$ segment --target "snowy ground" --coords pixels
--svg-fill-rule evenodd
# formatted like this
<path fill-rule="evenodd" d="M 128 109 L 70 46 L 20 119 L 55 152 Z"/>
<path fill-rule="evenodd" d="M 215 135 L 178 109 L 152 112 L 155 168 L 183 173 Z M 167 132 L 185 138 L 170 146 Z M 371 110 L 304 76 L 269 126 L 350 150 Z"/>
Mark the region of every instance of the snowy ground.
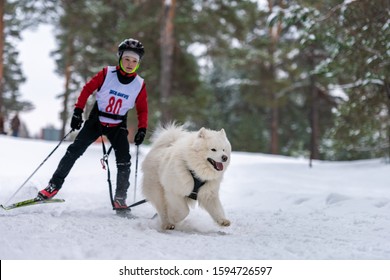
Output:
<path fill-rule="evenodd" d="M 307 160 L 260 154 L 234 153 L 221 188 L 221 199 L 228 217 L 233 222 L 229 228 L 222 228 L 216 225 L 202 209 L 195 208 L 187 219 L 177 226 L 177 231 L 160 231 L 158 219 L 150 219 L 156 211 L 147 203 L 132 209 L 139 219 L 130 220 L 115 216 L 110 205 L 105 171 L 101 167 L 100 160 L 102 152 L 100 145 L 92 145 L 75 165 L 58 197 L 67 200 L 62 204 L 41 205 L 0 212 L 0 260 L 38 259 L 67 260 L 151 260 L 244 260 L 248 259 L 279 260 L 346 260 L 390 260 L 390 166 L 379 159 L 350 162 L 314 162 L 313 168 L 309 168 Z M 4 204 L 58 143 L 22 139 L 0 136 L 0 203 Z M 11 202 L 34 197 L 39 189 L 44 188 L 69 142 L 61 146 Z M 129 192 L 129 203 L 133 202 L 135 157 L 133 157 L 131 188 Z M 110 158 L 113 179 L 116 173 L 113 154 Z M 147 146 L 141 146 L 140 163 L 147 150 Z M 139 182 L 142 175 L 139 168 L 138 176 Z M 138 191 L 137 200 L 142 198 Z"/>

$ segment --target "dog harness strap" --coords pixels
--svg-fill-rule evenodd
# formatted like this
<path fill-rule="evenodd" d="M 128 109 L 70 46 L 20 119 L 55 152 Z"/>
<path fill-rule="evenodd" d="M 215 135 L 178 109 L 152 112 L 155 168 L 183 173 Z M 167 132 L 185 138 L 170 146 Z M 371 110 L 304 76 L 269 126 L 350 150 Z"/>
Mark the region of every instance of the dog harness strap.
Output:
<path fill-rule="evenodd" d="M 118 120 L 125 120 L 127 117 L 127 115 L 118 115 L 107 113 L 102 111 L 98 111 L 99 116 L 103 116 L 111 119 Z"/>
<path fill-rule="evenodd" d="M 201 187 L 206 183 L 206 181 L 202 181 L 198 178 L 193 170 L 190 170 L 190 172 L 193 178 L 194 182 L 194 186 L 193 190 L 189 196 L 188 197 L 194 200 L 198 200 L 197 199 L 198 192 L 200 188 Z"/>

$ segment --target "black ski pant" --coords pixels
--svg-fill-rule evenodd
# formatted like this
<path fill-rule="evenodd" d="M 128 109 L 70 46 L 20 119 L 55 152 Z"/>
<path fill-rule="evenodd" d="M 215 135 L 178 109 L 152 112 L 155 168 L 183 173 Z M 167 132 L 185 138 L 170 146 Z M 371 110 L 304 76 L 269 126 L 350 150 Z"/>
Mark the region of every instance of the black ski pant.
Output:
<path fill-rule="evenodd" d="M 49 182 L 53 184 L 57 187 L 61 188 L 66 178 L 76 161 L 95 140 L 102 135 L 106 135 L 110 142 L 115 153 L 117 169 L 116 196 L 126 199 L 127 195 L 127 191 L 130 185 L 129 180 L 130 174 L 131 158 L 129 150 L 129 143 L 127 138 L 128 132 L 126 128 L 120 125 L 113 127 L 108 127 L 102 126 L 100 122 L 96 119 L 88 119 L 73 142 L 68 148 L 64 156 L 60 161 L 56 170 Z"/>

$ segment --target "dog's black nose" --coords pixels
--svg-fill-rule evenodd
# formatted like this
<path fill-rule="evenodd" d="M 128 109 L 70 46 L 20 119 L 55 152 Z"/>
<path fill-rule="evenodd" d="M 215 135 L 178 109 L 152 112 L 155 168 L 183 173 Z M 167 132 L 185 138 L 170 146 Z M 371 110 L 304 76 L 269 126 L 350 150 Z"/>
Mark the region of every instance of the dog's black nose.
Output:
<path fill-rule="evenodd" d="M 228 160 L 228 157 L 225 155 L 222 156 L 222 161 L 225 162 Z"/>

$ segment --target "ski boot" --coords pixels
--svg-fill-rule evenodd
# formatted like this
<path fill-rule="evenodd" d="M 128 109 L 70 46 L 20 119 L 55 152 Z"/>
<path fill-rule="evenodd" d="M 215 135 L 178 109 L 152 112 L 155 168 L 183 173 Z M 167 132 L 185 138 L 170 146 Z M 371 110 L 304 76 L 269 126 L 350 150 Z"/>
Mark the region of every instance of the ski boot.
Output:
<path fill-rule="evenodd" d="M 47 187 L 44 189 L 38 192 L 37 199 L 38 200 L 47 200 L 52 198 L 57 194 L 60 189 L 54 185 L 55 184 L 49 183 Z"/>
<path fill-rule="evenodd" d="M 121 217 L 132 219 L 136 218 L 135 217 L 131 212 L 131 208 L 127 206 L 126 201 L 126 199 L 122 197 L 118 197 L 116 196 L 114 200 L 114 210 L 115 210 L 117 215 Z"/>

